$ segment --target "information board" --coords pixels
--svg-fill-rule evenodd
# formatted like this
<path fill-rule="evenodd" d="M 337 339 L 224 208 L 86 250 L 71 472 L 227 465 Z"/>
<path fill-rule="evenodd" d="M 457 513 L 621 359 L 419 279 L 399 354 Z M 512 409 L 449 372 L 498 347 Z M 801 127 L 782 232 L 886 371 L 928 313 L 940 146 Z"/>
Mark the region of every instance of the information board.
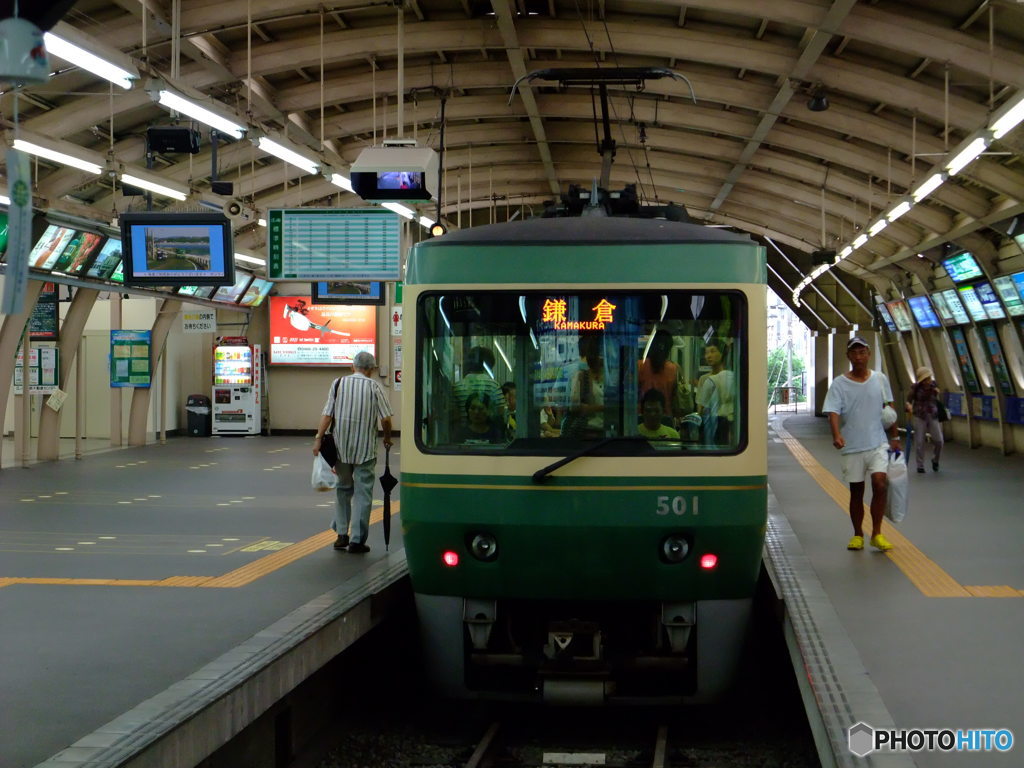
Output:
<path fill-rule="evenodd" d="M 59 350 L 54 347 L 39 347 L 30 349 L 29 360 L 29 394 L 48 394 L 57 389 L 59 374 Z M 23 352 L 19 349 L 16 360 L 14 378 L 14 392 L 19 395 L 22 391 L 23 367 Z"/>
<path fill-rule="evenodd" d="M 268 276 L 272 279 L 291 279 L 311 282 L 331 279 L 393 281 L 400 278 L 401 232 L 401 216 L 390 211 L 376 208 L 357 209 L 271 209 L 268 213 Z"/>
<path fill-rule="evenodd" d="M 151 330 L 111 330 L 110 362 L 110 387 L 135 387 L 146 388 L 151 385 L 150 352 L 151 346 Z"/>
<path fill-rule="evenodd" d="M 29 318 L 29 330 L 31 340 L 58 340 L 58 292 L 56 284 L 48 282 L 43 285 L 42 290 Z"/>

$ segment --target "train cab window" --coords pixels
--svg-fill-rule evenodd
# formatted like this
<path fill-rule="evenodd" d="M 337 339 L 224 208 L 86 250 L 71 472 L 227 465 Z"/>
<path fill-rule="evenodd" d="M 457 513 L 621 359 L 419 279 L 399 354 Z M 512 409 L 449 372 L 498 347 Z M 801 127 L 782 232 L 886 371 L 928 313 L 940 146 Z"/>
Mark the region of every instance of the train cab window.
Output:
<path fill-rule="evenodd" d="M 555 290 L 423 293 L 417 314 L 419 369 L 416 379 L 419 444 L 426 451 L 461 454 L 520 454 L 563 455 L 587 448 L 609 455 L 736 453 L 745 448 L 747 348 L 746 303 L 741 292 L 733 290 L 624 291 L 620 290 L 570 292 Z"/>

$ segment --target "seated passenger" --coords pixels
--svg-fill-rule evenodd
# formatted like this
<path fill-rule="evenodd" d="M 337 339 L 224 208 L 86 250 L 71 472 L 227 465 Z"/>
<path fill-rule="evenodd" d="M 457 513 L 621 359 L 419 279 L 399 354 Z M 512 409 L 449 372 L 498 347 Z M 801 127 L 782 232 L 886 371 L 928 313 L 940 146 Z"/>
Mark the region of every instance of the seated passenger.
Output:
<path fill-rule="evenodd" d="M 466 408 L 470 395 L 486 395 L 491 410 L 490 417 L 493 422 L 504 424 L 507 418 L 507 409 L 505 397 L 500 387 L 491 374 L 496 366 L 493 351 L 483 346 L 475 346 L 468 351 L 464 364 L 464 372 L 460 381 L 456 382 L 453 388 L 454 428 L 466 425 Z"/>
<path fill-rule="evenodd" d="M 501 385 L 501 391 L 505 398 L 507 410 L 507 421 L 508 433 L 511 439 L 515 436 L 516 428 L 516 384 L 510 380 Z"/>
<path fill-rule="evenodd" d="M 505 428 L 492 420 L 491 415 L 492 411 L 490 397 L 485 394 L 471 394 L 465 404 L 466 418 L 466 424 L 457 428 L 455 435 L 455 442 L 470 443 L 503 443 L 507 441 Z"/>
<path fill-rule="evenodd" d="M 659 389 L 650 389 L 645 394 L 641 404 L 643 420 L 638 427 L 638 434 L 649 439 L 670 440 L 680 440 L 680 435 L 676 430 L 662 423 L 662 419 L 665 411 L 664 396 Z"/>
<path fill-rule="evenodd" d="M 656 389 L 662 393 L 665 411 L 664 422 L 671 425 L 674 417 L 679 418 L 693 409 L 693 394 L 683 379 L 678 365 L 668 359 L 674 343 L 671 333 L 663 328 L 655 332 L 644 360 L 638 361 L 638 393 L 641 404 L 645 395 L 652 389 Z"/>

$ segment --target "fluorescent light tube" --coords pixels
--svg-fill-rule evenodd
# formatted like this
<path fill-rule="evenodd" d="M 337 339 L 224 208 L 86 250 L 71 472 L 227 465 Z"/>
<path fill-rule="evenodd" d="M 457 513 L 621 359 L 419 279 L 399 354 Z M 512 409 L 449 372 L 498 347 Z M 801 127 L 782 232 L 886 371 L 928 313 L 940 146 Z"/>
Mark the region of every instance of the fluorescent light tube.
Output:
<path fill-rule="evenodd" d="M 236 139 L 241 139 L 244 135 L 246 129 L 240 125 L 179 95 L 167 90 L 160 90 L 158 97 L 159 103 L 170 109 L 181 113 Z"/>
<path fill-rule="evenodd" d="M 265 260 L 239 253 L 235 253 L 234 257 L 236 260 L 261 266 L 265 266 L 266 264 Z"/>
<path fill-rule="evenodd" d="M 852 245 L 855 249 L 859 248 L 865 244 L 869 240 L 868 235 L 864 234 L 860 234 L 853 242 Z"/>
<path fill-rule="evenodd" d="M 930 194 L 943 183 L 943 177 L 942 173 L 935 173 L 918 187 L 913 191 L 912 195 L 914 202 L 919 202 Z"/>
<path fill-rule="evenodd" d="M 873 223 L 869 229 L 869 234 L 873 236 L 880 232 L 888 225 L 888 220 L 884 219 L 880 219 Z"/>
<path fill-rule="evenodd" d="M 984 151 L 987 146 L 987 140 L 983 137 L 978 137 L 971 142 L 947 164 L 946 169 L 950 175 L 955 175 L 967 165 L 979 156 Z"/>
<path fill-rule="evenodd" d="M 280 144 L 264 136 L 259 138 L 258 147 L 262 150 L 311 174 L 317 174 L 319 164 Z"/>
<path fill-rule="evenodd" d="M 844 259 L 850 255 L 853 251 L 853 247 L 848 245 L 839 252 L 838 256 L 840 259 Z"/>
<path fill-rule="evenodd" d="M 1024 118 L 1024 95 L 1021 95 L 1018 99 L 1017 103 L 998 119 L 995 121 L 991 127 L 994 139 L 999 139 L 1019 124 Z"/>
<path fill-rule="evenodd" d="M 182 201 L 187 200 L 187 195 L 175 189 L 128 174 L 122 172 L 121 177 L 122 183 L 148 190 L 161 195 Z"/>
<path fill-rule="evenodd" d="M 908 201 L 902 201 L 886 214 L 886 219 L 890 222 L 897 220 L 911 209 L 911 203 Z"/>
<path fill-rule="evenodd" d="M 59 151 L 50 149 L 21 139 L 14 139 L 13 148 L 22 151 L 98 175 L 102 169 L 99 165 Z"/>
<path fill-rule="evenodd" d="M 134 80 L 139 78 L 138 72 L 131 72 L 104 59 L 77 45 L 50 32 L 44 32 L 44 44 L 47 51 L 72 64 L 88 71 L 125 89 L 131 89 Z"/>
<path fill-rule="evenodd" d="M 411 220 L 415 218 L 416 212 L 400 204 L 392 202 L 383 202 L 381 206 Z"/>
<path fill-rule="evenodd" d="M 349 178 L 335 172 L 331 177 L 331 183 L 350 192 L 355 192 Z"/>
<path fill-rule="evenodd" d="M 434 225 L 435 221 L 426 216 L 419 216 L 419 224 L 424 228 L 428 229 Z"/>
<path fill-rule="evenodd" d="M 10 198 L 5 195 L 0 195 L 0 204 L 9 206 L 11 202 Z"/>

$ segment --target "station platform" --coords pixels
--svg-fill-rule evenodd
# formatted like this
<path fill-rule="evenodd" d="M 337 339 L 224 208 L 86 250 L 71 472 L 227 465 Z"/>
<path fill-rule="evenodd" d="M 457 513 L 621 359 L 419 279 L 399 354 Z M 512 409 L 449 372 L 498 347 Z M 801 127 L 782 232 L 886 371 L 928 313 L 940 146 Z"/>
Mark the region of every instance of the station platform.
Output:
<path fill-rule="evenodd" d="M 309 489 L 309 437 L 173 438 L 164 445 L 92 453 L 84 459 L 44 463 L 0 471 L 0 612 L 5 618 L 0 640 L 0 768 L 120 764 L 96 757 L 141 720 L 195 716 L 186 708 L 159 709 L 155 703 L 221 675 L 227 667 L 244 676 L 237 659 L 263 653 L 328 610 L 335 621 L 340 609 L 405 573 L 400 526 L 395 519 L 390 554 L 383 549 L 379 509 L 375 510 L 367 555 L 334 552 L 329 524 L 333 498 Z M 783 595 L 806 693 L 815 700 L 831 740 L 833 764 L 881 767 L 1022 766 L 1022 750 L 852 757 L 840 732 L 861 719 L 875 727 L 1007 729 L 1024 738 L 1024 666 L 1019 663 L 1024 609 L 1024 518 L 1019 514 L 1024 458 L 947 443 L 939 473 L 911 474 L 910 512 L 903 524 L 884 529 L 896 548 L 889 553 L 845 550 L 850 534 L 846 492 L 825 420 L 806 413 L 770 414 L 769 449 L 770 518 L 766 562 Z M 392 452 L 392 470 L 400 460 L 400 444 Z M 399 488 L 392 509 L 400 512 Z"/>

